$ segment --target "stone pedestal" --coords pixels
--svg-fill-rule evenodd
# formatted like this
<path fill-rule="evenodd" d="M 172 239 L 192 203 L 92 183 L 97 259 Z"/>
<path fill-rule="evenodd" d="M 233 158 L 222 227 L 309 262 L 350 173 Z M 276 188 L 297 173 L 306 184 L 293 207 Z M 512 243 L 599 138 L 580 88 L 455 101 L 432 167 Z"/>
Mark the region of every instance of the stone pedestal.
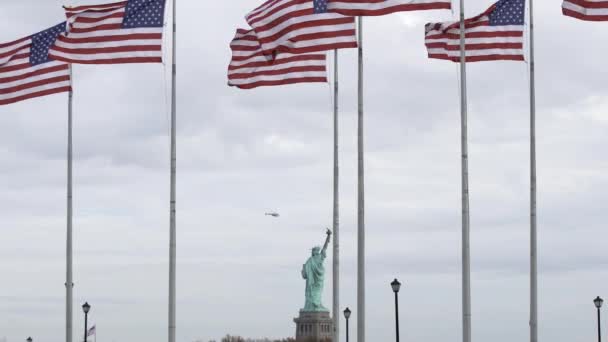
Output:
<path fill-rule="evenodd" d="M 299 317 L 294 319 L 296 326 L 296 341 L 300 342 L 332 342 L 333 334 L 333 322 L 329 312 L 310 312 L 300 311 Z"/>

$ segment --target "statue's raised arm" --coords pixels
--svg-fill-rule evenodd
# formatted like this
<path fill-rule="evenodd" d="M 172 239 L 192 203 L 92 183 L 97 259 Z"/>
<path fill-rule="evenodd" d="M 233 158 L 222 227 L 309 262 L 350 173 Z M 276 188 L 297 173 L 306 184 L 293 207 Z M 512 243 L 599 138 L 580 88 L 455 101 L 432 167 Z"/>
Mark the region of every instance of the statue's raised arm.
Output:
<path fill-rule="evenodd" d="M 330 238 L 332 234 L 331 230 L 328 227 L 326 232 L 327 236 L 322 250 L 322 252 L 325 256 L 326 250 L 330 241 Z"/>

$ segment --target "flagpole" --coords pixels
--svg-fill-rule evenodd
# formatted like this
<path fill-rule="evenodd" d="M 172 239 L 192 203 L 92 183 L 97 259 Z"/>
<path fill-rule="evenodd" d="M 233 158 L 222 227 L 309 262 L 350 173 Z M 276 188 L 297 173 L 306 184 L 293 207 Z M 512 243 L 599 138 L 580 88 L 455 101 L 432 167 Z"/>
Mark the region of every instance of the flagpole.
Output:
<path fill-rule="evenodd" d="M 530 140 L 530 179 L 531 183 L 530 202 L 530 218 L 531 238 L 530 242 L 531 246 L 530 271 L 530 342 L 538 342 L 538 278 L 537 235 L 537 176 L 536 153 L 536 112 L 535 89 L 534 29 L 533 14 L 533 0 L 530 0 L 529 4 L 530 36 Z"/>
<path fill-rule="evenodd" d="M 357 292 L 357 342 L 365 342 L 365 267 L 365 208 L 364 185 L 364 138 L 363 77 L 363 24 L 362 17 L 359 15 L 358 22 L 358 118 L 358 269 Z"/>
<path fill-rule="evenodd" d="M 72 113 L 73 105 L 73 91 L 70 89 L 68 96 L 68 126 L 67 131 L 68 138 L 67 145 L 67 212 L 66 223 L 67 227 L 66 246 L 66 281 L 65 285 L 66 289 L 66 342 L 72 342 L 73 336 L 73 236 L 72 232 L 73 216 L 73 185 L 72 181 L 73 177 L 73 158 L 72 133 L 73 117 Z M 72 79 L 72 67 L 70 63 L 69 66 L 70 79 Z"/>
<path fill-rule="evenodd" d="M 464 0 L 460 0 L 460 73 L 461 103 L 461 162 L 462 170 L 461 174 L 462 180 L 462 268 L 463 334 L 463 342 L 471 342 L 471 305 L 470 262 L 470 225 L 469 202 L 468 148 L 467 105 L 467 88 L 466 65 L 465 22 Z"/>
<path fill-rule="evenodd" d="M 339 122 L 338 116 L 339 112 L 339 87 L 338 52 L 337 48 L 334 52 L 334 137 L 334 156 L 333 179 L 333 233 L 334 235 L 333 244 L 333 322 L 334 328 L 333 341 L 339 342 L 339 327 L 340 319 L 339 314 L 340 310 L 339 301 L 340 303 L 339 290 L 340 283 L 339 280 L 339 195 Z"/>
<path fill-rule="evenodd" d="M 168 342 L 176 342 L 176 4 L 177 0 L 173 0 L 172 21 L 172 87 L 171 110 L 171 141 L 170 184 L 170 252 L 169 275 L 169 321 Z"/>

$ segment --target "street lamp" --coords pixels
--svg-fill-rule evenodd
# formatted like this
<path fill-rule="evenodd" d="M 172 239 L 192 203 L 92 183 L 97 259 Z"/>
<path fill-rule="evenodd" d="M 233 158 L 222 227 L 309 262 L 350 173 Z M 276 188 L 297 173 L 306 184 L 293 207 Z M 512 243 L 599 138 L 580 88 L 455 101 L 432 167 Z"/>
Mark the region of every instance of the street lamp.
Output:
<path fill-rule="evenodd" d="M 351 315 L 351 310 L 347 307 L 344 311 L 344 316 L 346 320 L 346 342 L 349 342 L 349 319 Z"/>
<path fill-rule="evenodd" d="M 399 322 L 398 301 L 398 293 L 400 289 L 401 285 L 401 284 L 396 278 L 391 284 L 391 286 L 395 295 L 395 309 L 396 329 L 396 341 L 399 342 Z"/>
<path fill-rule="evenodd" d="M 594 301 L 595 307 L 597 308 L 598 326 L 598 342 L 601 342 L 601 324 L 600 313 L 600 309 L 603 303 L 603 299 L 598 296 Z"/>
<path fill-rule="evenodd" d="M 88 324 L 88 311 L 89 313 L 91 306 L 87 303 L 89 302 L 85 302 L 82 306 L 83 311 L 85 315 L 85 323 L 84 338 L 84 342 L 87 342 Z"/>

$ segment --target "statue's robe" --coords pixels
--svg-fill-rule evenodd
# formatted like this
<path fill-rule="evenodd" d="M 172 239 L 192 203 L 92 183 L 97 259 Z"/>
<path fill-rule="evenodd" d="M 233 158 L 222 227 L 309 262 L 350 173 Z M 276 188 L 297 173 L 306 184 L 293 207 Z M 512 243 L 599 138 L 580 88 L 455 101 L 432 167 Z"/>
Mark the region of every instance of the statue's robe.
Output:
<path fill-rule="evenodd" d="M 306 299 L 305 304 L 304 311 L 328 311 L 322 304 L 321 301 L 323 289 L 325 272 L 324 266 L 323 264 L 326 257 L 325 251 L 319 254 L 311 256 L 303 266 L 302 275 L 306 280 L 306 284 L 305 295 Z"/>

